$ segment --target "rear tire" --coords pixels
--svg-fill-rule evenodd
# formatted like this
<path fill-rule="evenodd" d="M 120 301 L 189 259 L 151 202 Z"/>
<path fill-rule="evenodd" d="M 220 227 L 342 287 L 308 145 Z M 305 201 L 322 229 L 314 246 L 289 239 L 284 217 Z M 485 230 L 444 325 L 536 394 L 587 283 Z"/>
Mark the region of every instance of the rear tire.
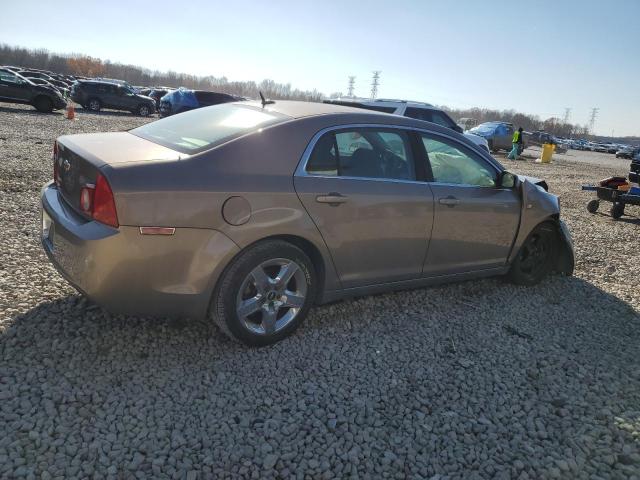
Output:
<path fill-rule="evenodd" d="M 34 106 L 39 112 L 44 113 L 51 113 L 53 110 L 53 103 L 49 97 L 43 96 L 38 96 L 34 101 Z"/>
<path fill-rule="evenodd" d="M 227 336 L 246 345 L 258 347 L 275 343 L 293 333 L 305 318 L 316 297 L 317 286 L 315 269 L 309 257 L 299 248 L 287 242 L 279 240 L 267 240 L 250 247 L 235 258 L 222 275 L 214 292 L 210 309 L 210 314 L 217 325 Z"/>
<path fill-rule="evenodd" d="M 92 98 L 88 100 L 87 105 L 88 109 L 91 111 L 95 112 L 99 112 L 101 109 L 101 101 L 95 98 Z"/>
<path fill-rule="evenodd" d="M 599 201 L 594 199 L 594 200 L 589 201 L 586 208 L 589 213 L 594 214 L 598 211 L 599 205 Z"/>
<path fill-rule="evenodd" d="M 558 252 L 558 234 L 556 228 L 550 223 L 542 223 L 533 229 L 523 244 L 511 266 L 508 276 L 509 280 L 515 284 L 529 286 L 537 284 L 545 277 L 552 272 Z"/>

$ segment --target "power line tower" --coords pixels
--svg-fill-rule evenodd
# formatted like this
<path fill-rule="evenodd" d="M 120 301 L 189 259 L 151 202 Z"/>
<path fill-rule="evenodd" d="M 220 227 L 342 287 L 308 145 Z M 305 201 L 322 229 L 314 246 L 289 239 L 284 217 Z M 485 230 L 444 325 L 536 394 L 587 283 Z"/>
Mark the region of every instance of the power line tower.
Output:
<path fill-rule="evenodd" d="M 597 117 L 599 110 L 599 108 L 595 107 L 593 108 L 592 108 L 590 117 L 589 130 L 592 135 L 594 134 L 594 129 L 595 121 Z"/>
<path fill-rule="evenodd" d="M 378 87 L 380 84 L 379 80 L 381 71 L 373 71 L 373 75 L 371 87 L 371 98 L 374 99 L 377 97 L 378 89 Z"/>
<path fill-rule="evenodd" d="M 348 97 L 354 97 L 354 88 L 356 76 L 349 76 L 348 79 Z"/>
<path fill-rule="evenodd" d="M 563 119 L 563 123 L 566 124 L 568 124 L 570 119 L 571 111 L 572 110 L 570 107 L 566 107 Z"/>

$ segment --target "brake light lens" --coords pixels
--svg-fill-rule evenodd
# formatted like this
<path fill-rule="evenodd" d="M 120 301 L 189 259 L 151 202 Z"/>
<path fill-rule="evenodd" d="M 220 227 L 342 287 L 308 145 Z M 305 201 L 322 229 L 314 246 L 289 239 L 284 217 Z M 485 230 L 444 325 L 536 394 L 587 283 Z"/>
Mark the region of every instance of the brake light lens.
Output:
<path fill-rule="evenodd" d="M 81 189 L 80 196 L 80 207 L 83 212 L 91 216 L 94 220 L 113 227 L 118 228 L 119 226 L 113 193 L 110 186 L 104 176 L 98 174 L 95 184 L 87 184 Z"/>
<path fill-rule="evenodd" d="M 95 191 L 93 196 L 92 217 L 98 221 L 116 228 L 119 226 L 115 204 L 114 196 L 110 186 L 104 176 L 98 173 L 95 186 Z"/>

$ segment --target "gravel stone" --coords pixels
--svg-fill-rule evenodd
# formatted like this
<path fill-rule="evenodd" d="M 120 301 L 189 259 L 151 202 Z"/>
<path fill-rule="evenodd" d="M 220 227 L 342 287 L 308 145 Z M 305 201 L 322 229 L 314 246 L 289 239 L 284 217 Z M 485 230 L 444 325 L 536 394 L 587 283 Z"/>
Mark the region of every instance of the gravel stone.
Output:
<path fill-rule="evenodd" d="M 151 120 L 120 113 L 89 114 L 79 108 L 76 121 L 66 121 L 61 113 L 39 114 L 30 107 L 2 105 L 0 115 L 0 478 L 188 478 L 413 478 L 439 480 L 506 478 L 638 478 L 640 463 L 640 297 L 635 280 L 640 259 L 640 209 L 631 207 L 619 222 L 604 214 L 587 214 L 585 205 L 594 195 L 580 191 L 580 185 L 627 172 L 629 163 L 605 154 L 570 151 L 550 165 L 534 164 L 536 150 L 525 151 L 526 161 L 508 162 L 501 153 L 496 157 L 512 171 L 547 179 L 551 190 L 561 196 L 562 214 L 573 234 L 576 251 L 575 277 L 552 277 L 529 289 L 490 279 L 360 298 L 314 308 L 297 334 L 272 347 L 251 350 L 228 341 L 206 322 L 113 316 L 80 296 L 49 264 L 39 242 L 39 189 L 52 177 L 51 154 L 53 140 L 62 134 L 127 130 Z"/>

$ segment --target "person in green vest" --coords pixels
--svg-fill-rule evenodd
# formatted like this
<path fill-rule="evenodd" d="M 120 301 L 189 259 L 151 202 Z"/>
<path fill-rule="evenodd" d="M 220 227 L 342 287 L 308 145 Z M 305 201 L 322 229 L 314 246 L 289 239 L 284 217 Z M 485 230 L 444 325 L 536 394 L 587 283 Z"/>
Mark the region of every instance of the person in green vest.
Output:
<path fill-rule="evenodd" d="M 523 128 L 519 127 L 517 131 L 514 134 L 512 140 L 512 145 L 513 147 L 511 151 L 508 155 L 507 158 L 511 160 L 516 160 L 521 150 L 523 142 L 523 134 L 522 136 Z"/>

